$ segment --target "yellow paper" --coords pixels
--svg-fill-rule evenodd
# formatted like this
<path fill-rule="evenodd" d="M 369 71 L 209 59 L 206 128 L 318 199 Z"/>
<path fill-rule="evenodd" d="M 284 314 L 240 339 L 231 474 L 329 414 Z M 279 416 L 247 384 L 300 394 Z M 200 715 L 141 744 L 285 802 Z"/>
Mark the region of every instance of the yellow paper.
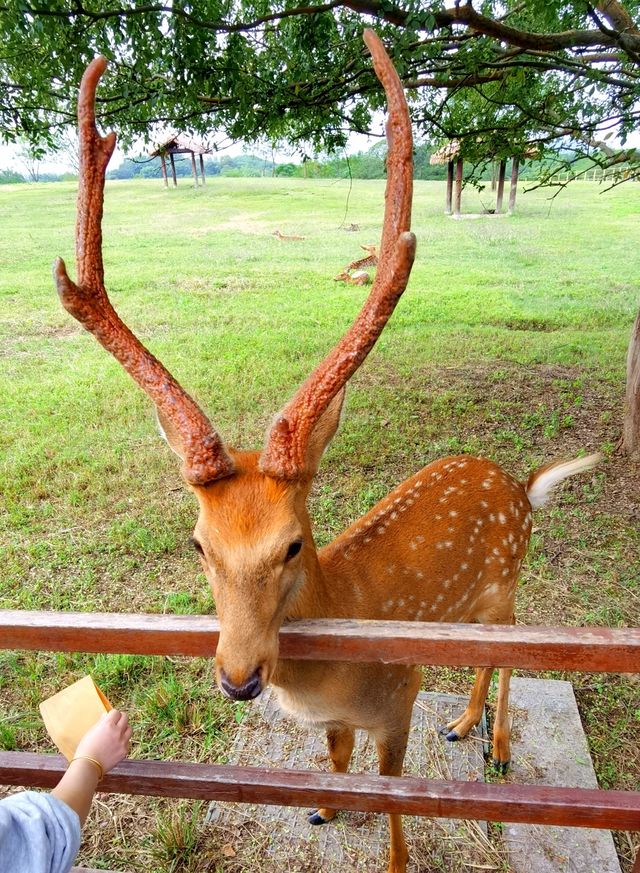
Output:
<path fill-rule="evenodd" d="M 63 755 L 71 761 L 80 740 L 84 735 L 104 714 L 112 709 L 111 704 L 97 686 L 91 676 L 87 675 L 48 699 L 40 703 L 40 711 L 46 728 L 52 740 Z"/>

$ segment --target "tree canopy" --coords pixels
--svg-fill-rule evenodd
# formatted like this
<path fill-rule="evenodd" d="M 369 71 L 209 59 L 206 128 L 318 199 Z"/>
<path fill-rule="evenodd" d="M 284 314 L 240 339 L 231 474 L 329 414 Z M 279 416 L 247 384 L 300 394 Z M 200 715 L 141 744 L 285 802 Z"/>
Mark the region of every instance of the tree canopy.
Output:
<path fill-rule="evenodd" d="M 639 166 L 639 149 L 624 149 L 625 138 L 640 125 L 640 0 L 565 3 L 555 0 L 459 2 L 451 6 L 427 0 L 330 0 L 313 5 L 297 5 L 289 0 L 164 0 L 41 0 L 0 0 L 0 135 L 7 141 L 26 136 L 32 143 L 54 145 L 61 130 L 74 122 L 74 96 L 85 65 L 99 52 L 112 62 L 97 99 L 100 121 L 126 141 L 141 135 L 149 139 L 154 125 L 171 126 L 205 135 L 222 130 L 233 139 L 283 141 L 297 144 L 301 154 L 343 146 L 350 130 L 368 132 L 374 111 L 383 108 L 383 97 L 360 37 L 364 26 L 373 26 L 386 42 L 409 94 L 416 132 L 434 141 L 457 138 L 463 155 L 471 161 L 528 154 L 532 144 L 561 151 L 570 139 L 578 156 L 588 154 L 601 164 Z"/>

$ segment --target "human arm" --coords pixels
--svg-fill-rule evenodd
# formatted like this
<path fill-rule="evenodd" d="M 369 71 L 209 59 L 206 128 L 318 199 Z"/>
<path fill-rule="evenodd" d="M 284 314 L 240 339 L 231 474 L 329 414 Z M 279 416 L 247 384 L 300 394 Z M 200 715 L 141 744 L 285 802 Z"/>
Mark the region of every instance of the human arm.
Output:
<path fill-rule="evenodd" d="M 131 733 L 127 715 L 117 710 L 111 710 L 82 737 L 67 771 L 51 793 L 77 813 L 82 827 L 86 820 L 99 779 L 125 758 L 128 752 Z"/>

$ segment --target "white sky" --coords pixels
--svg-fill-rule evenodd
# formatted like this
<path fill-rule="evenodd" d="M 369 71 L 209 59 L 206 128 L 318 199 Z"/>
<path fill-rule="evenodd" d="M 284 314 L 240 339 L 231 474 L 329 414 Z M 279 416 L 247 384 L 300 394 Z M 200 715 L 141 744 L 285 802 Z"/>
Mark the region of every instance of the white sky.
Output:
<path fill-rule="evenodd" d="M 25 168 L 19 156 L 19 147 L 12 145 L 0 145 L 0 171 L 10 169 L 25 174 Z M 73 170 L 62 154 L 58 156 L 52 155 L 48 160 L 44 160 L 39 163 L 40 172 L 58 174 Z M 236 143 L 224 148 L 212 154 L 231 156 L 236 156 L 245 153 L 265 153 L 265 145 Z M 351 153 L 366 150 L 376 143 L 380 141 L 380 137 L 366 136 L 359 134 L 350 134 L 346 152 Z M 297 163 L 301 160 L 299 153 L 295 153 L 293 149 L 288 150 L 284 149 L 275 152 L 275 160 L 280 163 L 291 161 Z M 119 166 L 125 158 L 125 154 L 117 148 L 109 164 L 110 169 Z M 139 154 L 147 151 L 143 145 L 139 149 L 131 149 L 129 154 Z"/>

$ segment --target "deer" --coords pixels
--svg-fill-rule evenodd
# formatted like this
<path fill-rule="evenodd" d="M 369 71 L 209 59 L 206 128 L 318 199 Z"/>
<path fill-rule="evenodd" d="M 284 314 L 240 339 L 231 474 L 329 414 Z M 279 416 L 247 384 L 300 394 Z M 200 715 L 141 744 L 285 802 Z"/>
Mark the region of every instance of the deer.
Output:
<path fill-rule="evenodd" d="M 378 259 L 377 245 L 373 244 L 369 244 L 360 246 L 367 254 L 365 257 L 352 261 L 338 274 L 334 277 L 334 281 L 342 281 L 349 284 L 358 285 L 370 284 L 370 274 L 363 268 L 373 266 L 377 267 Z"/>
<path fill-rule="evenodd" d="M 357 619 L 514 624 L 516 583 L 531 534 L 532 511 L 546 502 L 552 489 L 567 477 L 593 468 L 597 455 L 547 465 L 533 472 L 524 485 L 487 458 L 459 455 L 436 460 L 400 485 L 323 549 L 316 549 L 306 502 L 325 449 L 338 429 L 347 383 L 371 350 L 407 286 L 417 243 L 410 229 L 412 194 L 412 135 L 402 84 L 378 36 L 366 29 L 364 37 L 377 76 L 386 92 L 388 156 L 384 215 L 377 276 L 356 320 L 272 421 L 262 450 L 243 450 L 226 444 L 197 403 L 119 318 L 105 291 L 101 228 L 106 168 L 116 143 L 115 132 L 102 137 L 96 127 L 94 95 L 108 62 L 99 56 L 86 68 L 79 91 L 78 118 L 81 152 L 76 231 L 77 280 L 73 283 L 61 258 L 54 263 L 54 277 L 62 305 L 112 354 L 154 402 L 161 434 L 181 460 L 181 475 L 199 505 L 192 541 L 214 595 L 220 631 L 215 661 L 215 681 L 224 695 L 234 701 L 253 700 L 270 684 L 285 712 L 325 730 L 332 771 L 347 772 L 357 729 L 366 731 L 375 743 L 381 775 L 398 776 L 402 771 L 413 703 L 422 681 L 419 669 L 407 665 L 280 660 L 278 632 L 285 622 L 306 619 Z M 505 772 L 510 758 L 508 699 L 511 669 L 500 668 L 492 739 L 494 766 Z M 449 741 L 463 739 L 480 720 L 494 668 L 478 668 L 467 707 L 446 729 Z M 404 873 L 409 858 L 399 814 L 390 815 L 389 873 Z M 309 815 L 309 823 L 320 826 L 334 818 L 336 809 L 319 808 Z"/>

